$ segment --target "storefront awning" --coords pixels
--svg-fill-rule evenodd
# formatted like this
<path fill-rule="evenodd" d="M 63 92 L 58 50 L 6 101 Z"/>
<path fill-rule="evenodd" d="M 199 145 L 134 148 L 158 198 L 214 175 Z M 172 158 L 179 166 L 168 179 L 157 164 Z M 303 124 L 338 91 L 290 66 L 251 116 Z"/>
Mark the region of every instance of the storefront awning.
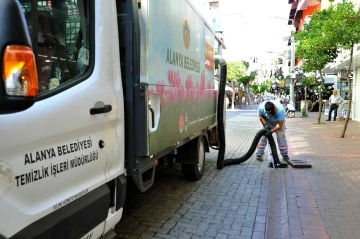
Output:
<path fill-rule="evenodd" d="M 333 75 L 335 76 L 328 76 L 330 75 L 324 77 L 324 85 L 330 85 L 334 84 L 337 76 Z"/>
<path fill-rule="evenodd" d="M 347 70 L 349 66 L 350 62 L 350 58 L 349 56 L 344 59 L 338 62 L 331 65 L 331 67 L 334 73 L 337 73 L 344 69 Z M 355 66 L 355 67 L 359 67 L 359 63 L 358 63 L 360 59 L 360 50 L 354 52 L 353 60 L 351 66 L 351 70 L 354 70 L 354 64 Z"/>
<path fill-rule="evenodd" d="M 322 73 L 334 73 L 334 70 L 332 69 L 330 64 L 328 64 L 323 70 L 322 68 Z"/>

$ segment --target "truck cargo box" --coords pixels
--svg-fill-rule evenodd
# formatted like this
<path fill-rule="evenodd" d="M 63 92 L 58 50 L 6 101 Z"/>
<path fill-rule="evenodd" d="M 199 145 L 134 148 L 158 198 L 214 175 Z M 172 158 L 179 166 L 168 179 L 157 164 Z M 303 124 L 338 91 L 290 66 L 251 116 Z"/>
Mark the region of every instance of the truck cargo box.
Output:
<path fill-rule="evenodd" d="M 142 0 L 140 11 L 141 47 L 140 58 L 140 82 L 148 85 L 147 92 L 149 101 L 148 124 L 146 135 L 147 142 L 141 146 L 145 148 L 136 151 L 146 153 L 140 156 L 148 156 L 156 154 L 170 147 L 174 147 L 193 135 L 206 130 L 216 125 L 216 113 L 217 91 L 214 87 L 214 53 L 215 35 L 209 28 L 203 18 L 199 16 L 191 4 L 185 1 Z"/>

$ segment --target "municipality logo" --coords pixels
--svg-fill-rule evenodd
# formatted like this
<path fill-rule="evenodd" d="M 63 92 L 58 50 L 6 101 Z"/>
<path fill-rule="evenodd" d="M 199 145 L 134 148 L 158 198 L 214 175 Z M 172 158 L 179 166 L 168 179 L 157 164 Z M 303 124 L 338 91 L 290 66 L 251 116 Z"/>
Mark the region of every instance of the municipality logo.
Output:
<path fill-rule="evenodd" d="M 183 26 L 183 35 L 184 45 L 186 49 L 188 49 L 190 45 L 190 32 L 189 25 L 187 20 L 185 20 Z"/>
<path fill-rule="evenodd" d="M 14 181 L 13 172 L 9 165 L 5 163 L 0 161 L 0 200 L 4 199 L 7 196 L 11 189 Z"/>

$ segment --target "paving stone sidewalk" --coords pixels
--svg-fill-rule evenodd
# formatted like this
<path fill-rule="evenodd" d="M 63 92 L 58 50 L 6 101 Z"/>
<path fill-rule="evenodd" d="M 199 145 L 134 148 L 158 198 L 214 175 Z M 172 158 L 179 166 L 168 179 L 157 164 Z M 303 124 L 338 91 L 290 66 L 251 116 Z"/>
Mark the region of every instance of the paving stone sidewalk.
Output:
<path fill-rule="evenodd" d="M 339 138 L 344 121 L 337 121 L 325 122 L 326 117 L 322 114 L 322 120 L 323 124 L 316 124 L 318 113 L 310 113 L 309 117 L 288 119 L 287 123 L 290 149 L 292 158 L 307 160 L 313 165 L 313 169 L 293 169 L 285 171 L 284 175 L 286 186 L 287 208 L 289 232 L 289 236 L 293 236 L 297 238 L 360 238 L 360 202 L 359 198 L 360 192 L 360 122 L 349 121 L 346 133 L 345 138 Z M 290 238 L 286 234 L 284 238 Z"/>
<path fill-rule="evenodd" d="M 320 125 L 314 124 L 317 116 L 312 113 L 306 118 L 296 117 L 287 121 L 290 157 L 294 159 L 299 158 L 307 160 L 314 166 L 310 169 L 272 169 L 268 167 L 268 162 L 258 163 L 254 156 L 243 164 L 230 166 L 220 170 L 216 169 L 217 152 L 213 151 L 206 155 L 206 171 L 204 177 L 197 182 L 185 181 L 178 168 L 162 170 L 158 170 L 155 184 L 149 191 L 142 193 L 135 190 L 130 191 L 124 211 L 124 217 L 115 229 L 118 238 L 264 238 L 360 238 L 360 180 L 359 176 L 360 148 L 360 124 L 350 121 L 347 131 L 347 137 L 343 139 L 337 138 L 343 122 L 330 122 Z M 260 128 L 255 105 L 237 111 L 227 112 L 227 157 L 242 156 L 249 148 L 256 133 Z"/>

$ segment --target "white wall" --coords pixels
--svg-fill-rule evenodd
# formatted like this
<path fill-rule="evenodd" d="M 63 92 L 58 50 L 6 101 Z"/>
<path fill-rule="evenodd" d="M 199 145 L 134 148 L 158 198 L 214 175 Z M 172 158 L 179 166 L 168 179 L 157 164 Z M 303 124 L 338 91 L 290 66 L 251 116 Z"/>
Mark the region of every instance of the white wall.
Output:
<path fill-rule="evenodd" d="M 353 91 L 352 102 L 352 119 L 356 121 L 360 121 L 360 67 L 359 67 L 355 69 L 357 70 L 356 71 L 354 75 Z"/>

